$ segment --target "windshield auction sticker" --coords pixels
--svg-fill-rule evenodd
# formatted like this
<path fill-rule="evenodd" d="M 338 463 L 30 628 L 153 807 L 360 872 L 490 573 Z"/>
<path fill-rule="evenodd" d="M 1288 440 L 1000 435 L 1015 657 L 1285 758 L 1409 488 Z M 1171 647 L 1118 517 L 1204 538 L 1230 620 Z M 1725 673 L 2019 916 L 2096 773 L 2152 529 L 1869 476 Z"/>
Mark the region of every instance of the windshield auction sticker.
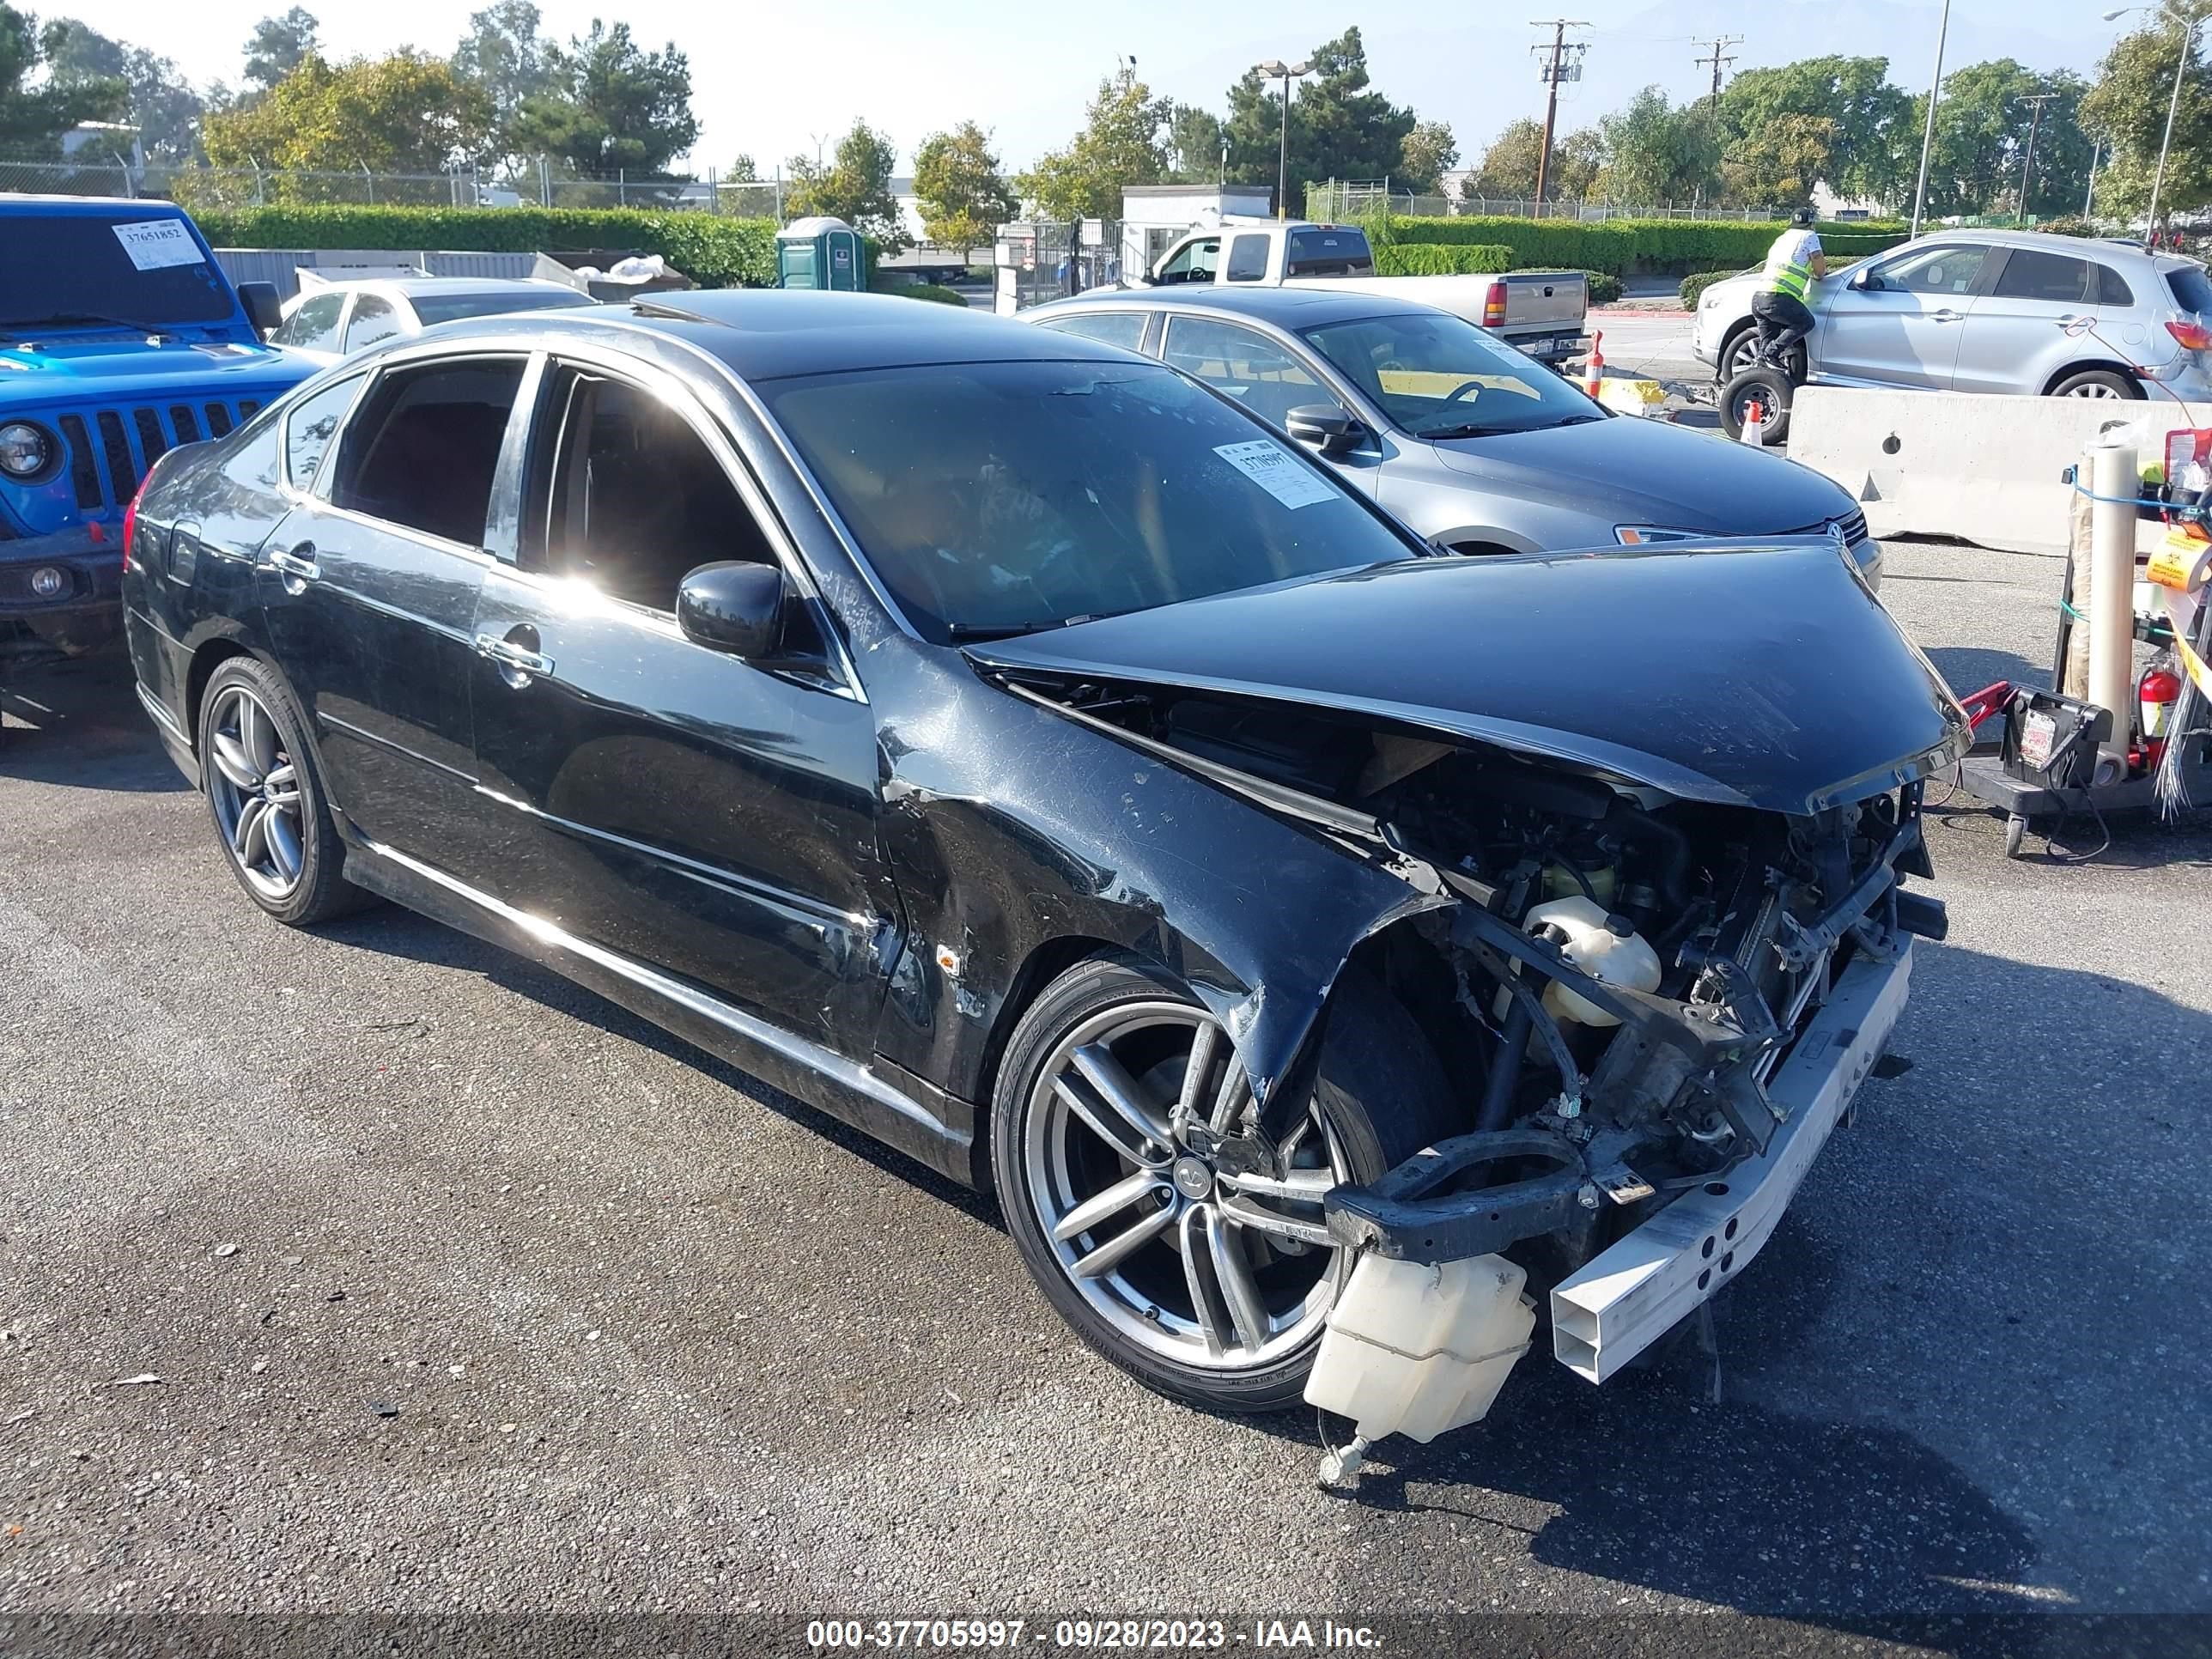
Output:
<path fill-rule="evenodd" d="M 199 247 L 179 220 L 165 219 L 113 225 L 113 232 L 137 270 L 146 270 L 204 263 Z"/>
<path fill-rule="evenodd" d="M 1287 507 L 1294 508 L 1335 499 L 1335 493 L 1326 483 L 1309 471 L 1277 443 L 1264 440 L 1215 447 L 1214 453 L 1246 474 Z"/>

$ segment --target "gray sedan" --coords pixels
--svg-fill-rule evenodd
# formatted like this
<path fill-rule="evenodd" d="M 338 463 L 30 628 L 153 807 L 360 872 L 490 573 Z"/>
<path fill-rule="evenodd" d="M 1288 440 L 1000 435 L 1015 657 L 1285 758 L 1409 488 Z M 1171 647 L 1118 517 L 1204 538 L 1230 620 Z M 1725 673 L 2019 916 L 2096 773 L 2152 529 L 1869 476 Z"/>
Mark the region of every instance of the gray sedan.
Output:
<path fill-rule="evenodd" d="M 1141 294 L 1102 292 L 1025 312 L 1026 320 L 1158 357 L 1204 381 L 1328 459 L 1337 471 L 1435 544 L 1471 553 L 1521 552 L 1723 536 L 1841 533 L 1871 579 L 1881 556 L 1855 502 L 1831 480 L 1792 461 L 1660 421 L 1615 416 L 1563 379 L 1461 319 L 1403 299 L 1303 289 L 1206 290 Z"/>

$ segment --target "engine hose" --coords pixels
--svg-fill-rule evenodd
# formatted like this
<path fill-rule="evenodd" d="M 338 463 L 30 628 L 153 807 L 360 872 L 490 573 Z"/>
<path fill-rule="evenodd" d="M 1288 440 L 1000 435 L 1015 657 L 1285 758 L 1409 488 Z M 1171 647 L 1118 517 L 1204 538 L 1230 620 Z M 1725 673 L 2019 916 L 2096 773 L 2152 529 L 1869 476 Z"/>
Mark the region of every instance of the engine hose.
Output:
<path fill-rule="evenodd" d="M 1502 1030 L 1499 1058 L 1490 1072 L 1476 1123 L 1477 1131 L 1486 1132 L 1504 1128 L 1510 1118 L 1515 1091 L 1522 1073 L 1522 1063 L 1534 1025 L 1533 1000 L 1513 997 Z"/>

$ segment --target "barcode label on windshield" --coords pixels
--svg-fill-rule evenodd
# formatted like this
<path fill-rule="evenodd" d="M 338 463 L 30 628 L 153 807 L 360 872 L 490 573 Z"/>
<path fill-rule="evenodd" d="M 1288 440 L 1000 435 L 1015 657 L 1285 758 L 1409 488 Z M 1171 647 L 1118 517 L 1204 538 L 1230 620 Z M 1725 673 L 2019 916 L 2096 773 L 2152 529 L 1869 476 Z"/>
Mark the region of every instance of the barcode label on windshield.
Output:
<path fill-rule="evenodd" d="M 200 249 L 179 220 L 167 219 L 114 224 L 112 230 L 137 270 L 144 270 L 204 263 Z"/>
<path fill-rule="evenodd" d="M 1246 474 L 1285 507 L 1294 508 L 1335 499 L 1335 492 L 1273 441 L 1264 440 L 1215 447 L 1214 453 Z"/>

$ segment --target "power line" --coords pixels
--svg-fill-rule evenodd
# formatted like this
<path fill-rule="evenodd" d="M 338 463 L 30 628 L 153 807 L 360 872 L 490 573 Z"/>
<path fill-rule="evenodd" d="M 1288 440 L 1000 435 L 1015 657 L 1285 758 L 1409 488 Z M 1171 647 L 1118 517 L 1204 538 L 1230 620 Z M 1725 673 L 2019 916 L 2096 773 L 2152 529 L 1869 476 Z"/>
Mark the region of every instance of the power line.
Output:
<path fill-rule="evenodd" d="M 1568 28 L 1585 29 L 1590 27 L 1586 21 L 1563 19 L 1532 20 L 1530 27 L 1553 29 L 1553 40 L 1547 47 L 1540 44 L 1530 48 L 1539 59 L 1540 76 L 1547 86 L 1547 113 L 1543 131 L 1536 184 L 1535 211 L 1540 217 L 1542 214 L 1556 122 L 1559 87 L 1564 79 L 1579 80 L 1586 43 L 1569 43 L 1565 37 Z M 1543 61 L 1548 51 L 1548 62 Z"/>
<path fill-rule="evenodd" d="M 1738 61 L 1735 54 L 1722 56 L 1725 47 L 1743 45 L 1744 36 L 1720 36 L 1711 40 L 1711 54 L 1694 58 L 1693 62 L 1702 66 L 1709 63 L 1711 66 L 1711 94 L 1717 100 L 1722 89 L 1723 68 Z"/>

